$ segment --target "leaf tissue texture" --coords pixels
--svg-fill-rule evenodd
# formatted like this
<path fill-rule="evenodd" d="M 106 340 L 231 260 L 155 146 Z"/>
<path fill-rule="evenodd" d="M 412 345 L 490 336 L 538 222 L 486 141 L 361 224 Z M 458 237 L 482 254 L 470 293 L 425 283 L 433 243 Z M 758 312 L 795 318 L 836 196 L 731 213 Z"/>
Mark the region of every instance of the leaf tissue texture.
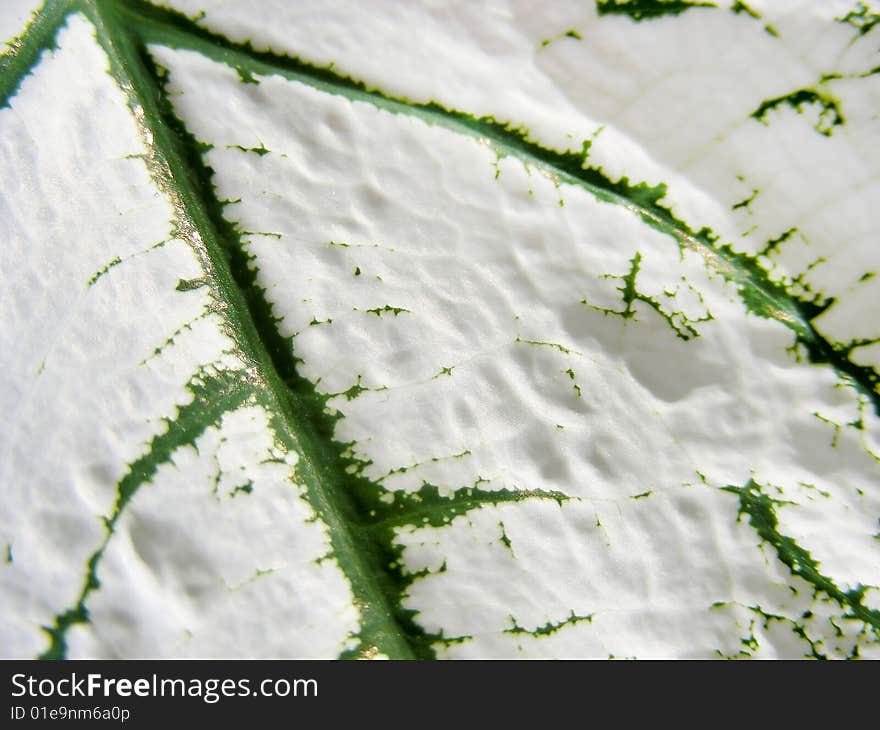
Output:
<path fill-rule="evenodd" d="M 0 13 L 8 49 L 0 58 L 0 312 L 2 522 L 0 526 L 0 648 L 5 657 L 880 657 L 880 267 L 875 210 L 880 201 L 880 8 L 865 2 L 615 2 L 365 3 L 58 0 L 41 6 L 15 1 Z"/>

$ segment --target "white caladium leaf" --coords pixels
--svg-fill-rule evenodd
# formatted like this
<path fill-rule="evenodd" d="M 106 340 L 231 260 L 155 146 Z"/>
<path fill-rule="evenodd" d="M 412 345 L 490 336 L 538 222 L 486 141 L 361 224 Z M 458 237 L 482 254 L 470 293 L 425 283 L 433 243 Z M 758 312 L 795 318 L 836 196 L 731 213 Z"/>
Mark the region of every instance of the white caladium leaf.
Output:
<path fill-rule="evenodd" d="M 880 344 L 873 207 L 880 198 L 878 9 L 866 2 L 710 3 L 663 0 L 475 4 L 170 2 L 50 2 L 3 58 L 0 204 L 4 223 L 3 432 L 5 566 L 0 567 L 6 653 L 17 656 L 864 657 L 880 655 Z"/>

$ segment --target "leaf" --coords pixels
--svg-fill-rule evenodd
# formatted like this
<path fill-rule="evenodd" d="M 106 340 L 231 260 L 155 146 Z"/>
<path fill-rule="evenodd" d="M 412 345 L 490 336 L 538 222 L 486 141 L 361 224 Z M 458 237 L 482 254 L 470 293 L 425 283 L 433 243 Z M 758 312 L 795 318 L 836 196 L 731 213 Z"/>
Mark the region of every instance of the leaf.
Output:
<path fill-rule="evenodd" d="M 878 356 L 872 202 L 878 194 L 877 61 L 869 6 L 779 8 L 773 4 L 624 3 L 491 13 L 469 4 L 440 17 L 419 3 L 375 13 L 356 5 L 174 2 L 173 8 L 132 1 L 48 2 L 2 60 L 0 219 L 3 229 L 3 425 L 2 645 L 10 656 L 814 656 L 875 656 L 880 646 Z"/>

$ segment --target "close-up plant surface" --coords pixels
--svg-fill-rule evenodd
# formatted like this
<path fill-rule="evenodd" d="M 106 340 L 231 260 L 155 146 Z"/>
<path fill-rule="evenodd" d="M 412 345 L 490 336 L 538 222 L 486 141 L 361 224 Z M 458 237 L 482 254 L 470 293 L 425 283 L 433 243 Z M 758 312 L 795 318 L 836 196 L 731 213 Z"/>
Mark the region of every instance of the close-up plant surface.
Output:
<path fill-rule="evenodd" d="M 0 166 L 2 353 L 0 645 L 4 657 L 248 657 L 437 658 L 509 657 L 852 658 L 880 656 L 880 329 L 876 209 L 880 199 L 880 8 L 866 1 L 677 2 L 300 2 L 225 0 L 5 0 L 0 7 Z"/>

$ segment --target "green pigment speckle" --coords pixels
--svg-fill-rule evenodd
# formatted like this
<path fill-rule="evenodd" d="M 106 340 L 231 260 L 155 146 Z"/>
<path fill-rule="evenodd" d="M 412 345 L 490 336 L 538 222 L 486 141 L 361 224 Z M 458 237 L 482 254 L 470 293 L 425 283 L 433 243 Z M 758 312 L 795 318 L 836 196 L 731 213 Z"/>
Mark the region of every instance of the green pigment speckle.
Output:
<path fill-rule="evenodd" d="M 834 127 L 843 125 L 845 121 L 838 102 L 828 94 L 811 89 L 801 89 L 785 95 L 764 101 L 759 106 L 750 116 L 767 125 L 767 117 L 770 112 L 782 106 L 788 106 L 803 114 L 804 106 L 816 106 L 819 110 L 819 115 L 814 127 L 816 131 L 825 136 L 831 137 Z"/>
<path fill-rule="evenodd" d="M 715 3 L 705 2 L 692 2 L 685 0 L 596 0 L 596 8 L 599 15 L 627 15 L 636 21 L 649 20 L 666 16 L 675 16 L 694 8 L 716 8 Z"/>
<path fill-rule="evenodd" d="M 679 311 L 669 311 L 654 297 L 640 292 L 637 287 L 637 278 L 640 271 L 642 256 L 638 251 L 630 261 L 630 270 L 625 275 L 604 275 L 603 278 L 619 279 L 623 284 L 617 289 L 621 294 L 625 307 L 620 310 L 597 306 L 592 304 L 585 298 L 581 303 L 606 315 L 614 315 L 621 318 L 626 322 L 630 320 L 636 321 L 636 310 L 634 306 L 635 302 L 642 302 L 655 311 L 669 326 L 678 338 L 686 341 L 699 336 L 699 332 L 694 325 L 713 320 L 713 315 L 709 312 L 696 318 L 692 318 Z M 702 302 L 702 298 L 697 291 L 692 290 Z M 674 292 L 666 292 L 668 297 L 674 296 Z"/>

